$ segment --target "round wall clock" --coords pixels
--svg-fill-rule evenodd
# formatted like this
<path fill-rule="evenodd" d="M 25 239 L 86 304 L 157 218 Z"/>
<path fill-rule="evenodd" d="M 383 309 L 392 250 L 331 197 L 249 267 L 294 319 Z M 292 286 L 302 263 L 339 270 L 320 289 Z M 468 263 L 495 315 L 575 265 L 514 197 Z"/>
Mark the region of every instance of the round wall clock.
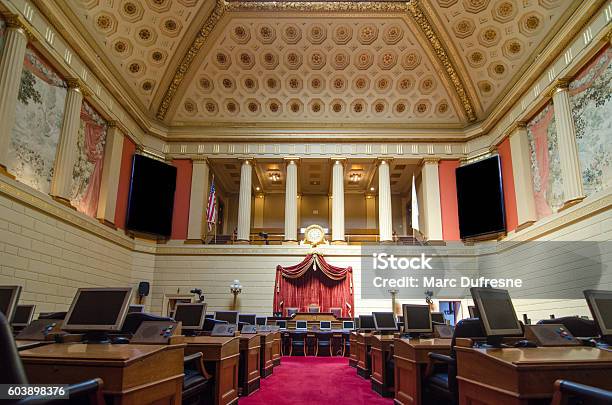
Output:
<path fill-rule="evenodd" d="M 325 238 L 325 234 L 324 230 L 321 226 L 317 225 L 311 225 L 306 228 L 304 233 L 305 235 L 305 241 L 313 246 L 315 246 L 323 242 Z"/>

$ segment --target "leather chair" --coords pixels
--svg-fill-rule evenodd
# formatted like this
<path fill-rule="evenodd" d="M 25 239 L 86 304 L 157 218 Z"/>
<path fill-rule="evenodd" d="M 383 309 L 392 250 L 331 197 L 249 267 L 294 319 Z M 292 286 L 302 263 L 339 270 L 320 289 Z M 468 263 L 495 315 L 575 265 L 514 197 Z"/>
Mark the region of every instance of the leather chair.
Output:
<path fill-rule="evenodd" d="M 456 324 L 451 343 L 451 351 L 450 356 L 434 353 L 429 353 L 430 362 L 427 369 L 424 381 L 424 404 L 458 404 L 458 393 L 456 355 L 455 348 L 457 338 L 480 338 L 486 336 L 479 318 L 469 318 L 461 320 Z"/>
<path fill-rule="evenodd" d="M 204 366 L 202 353 L 198 352 L 188 356 L 184 357 L 184 376 L 182 394 L 182 404 L 186 405 L 206 403 L 212 403 L 214 396 L 213 388 L 214 386 L 212 377 L 207 372 Z"/>
<path fill-rule="evenodd" d="M 571 316 L 567 317 L 563 317 L 554 319 L 547 319 L 541 320 L 536 324 L 561 324 L 575 337 L 596 337 L 598 333 L 597 329 L 593 320 L 584 319 L 576 316 Z"/>
<path fill-rule="evenodd" d="M 307 308 L 307 312 L 310 313 L 319 313 L 320 311 L 320 306 L 319 306 L 315 304 L 310 304 Z"/>
<path fill-rule="evenodd" d="M 565 380 L 557 380 L 554 384 L 554 394 L 550 405 L 607 405 L 612 404 L 612 391 L 610 391 L 594 387 Z"/>
<path fill-rule="evenodd" d="M 343 357 L 348 356 L 350 356 L 351 345 L 350 344 L 350 333 L 342 333 L 342 343 L 343 341 L 342 348 L 342 355 Z"/>
<path fill-rule="evenodd" d="M 319 352 L 321 348 L 328 350 L 330 357 L 333 356 L 332 349 L 332 337 L 333 333 L 330 331 L 318 331 L 316 334 L 316 345 L 315 356 L 318 356 Z"/>
<path fill-rule="evenodd" d="M 0 312 L 0 359 L 2 359 L 2 367 L 0 367 L 0 380 L 4 384 L 28 384 L 28 382 L 12 333 L 9 323 L 4 315 Z M 103 380 L 96 378 L 76 384 L 68 385 L 67 392 L 69 399 L 43 400 L 32 398 L 26 398 L 17 402 L 20 404 L 63 404 L 67 405 L 86 404 L 96 404 L 104 405 L 105 403 L 102 392 Z"/>
<path fill-rule="evenodd" d="M 127 335 L 133 335 L 144 321 L 174 321 L 172 318 L 160 316 L 148 313 L 140 312 L 141 313 L 136 312 L 132 313 L 127 314 L 120 333 Z"/>
<path fill-rule="evenodd" d="M 299 308 L 288 308 L 286 309 L 287 313 L 287 317 L 291 317 L 298 313 L 299 312 Z"/>
<path fill-rule="evenodd" d="M 335 307 L 331 307 L 333 308 L 330 308 L 330 312 L 338 319 L 340 319 L 342 316 L 342 308 Z"/>
<path fill-rule="evenodd" d="M 294 349 L 301 350 L 306 357 L 306 342 L 307 332 L 303 331 L 293 331 L 291 334 L 290 350 L 289 355 L 293 355 Z"/>

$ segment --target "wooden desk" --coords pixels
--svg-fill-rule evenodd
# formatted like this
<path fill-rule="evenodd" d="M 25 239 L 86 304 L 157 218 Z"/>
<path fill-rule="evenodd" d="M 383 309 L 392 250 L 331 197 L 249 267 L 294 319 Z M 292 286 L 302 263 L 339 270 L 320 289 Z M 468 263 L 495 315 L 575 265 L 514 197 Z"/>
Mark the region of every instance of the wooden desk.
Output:
<path fill-rule="evenodd" d="M 256 334 L 244 334 L 240 336 L 240 353 L 239 376 L 239 394 L 242 396 L 247 396 L 260 388 L 260 372 L 259 368 L 260 364 L 260 336 Z"/>
<path fill-rule="evenodd" d="M 612 390 L 612 352 L 589 347 L 548 347 L 526 348 L 482 349 L 456 347 L 457 356 L 459 395 L 460 404 L 493 404 L 497 405 L 516 404 L 522 405 L 548 403 L 552 397 L 554 380 L 564 379 L 605 389 Z"/>
<path fill-rule="evenodd" d="M 54 341 L 41 341 L 19 340 L 15 340 L 15 341 L 18 351 L 26 350 L 46 345 L 50 344 L 54 344 Z"/>
<path fill-rule="evenodd" d="M 282 339 L 281 334 L 278 330 L 277 332 L 272 332 L 273 336 L 272 354 L 273 366 L 279 366 L 281 363 L 281 358 L 282 348 L 281 350 L 282 343 Z"/>
<path fill-rule="evenodd" d="M 351 332 L 350 335 L 349 340 L 350 344 L 349 359 L 349 366 L 353 367 L 357 367 L 357 345 L 356 341 L 357 337 L 357 332 Z"/>
<path fill-rule="evenodd" d="M 371 333 L 357 333 L 356 338 L 356 345 L 357 367 L 357 374 L 364 378 L 369 378 L 371 372 L 370 359 L 369 353 L 371 342 Z"/>
<path fill-rule="evenodd" d="M 273 343 L 275 335 L 275 332 L 260 332 L 258 334 L 261 340 L 260 343 L 260 372 L 261 378 L 265 378 L 272 374 L 274 365 L 273 362 Z"/>
<path fill-rule="evenodd" d="M 394 335 L 372 335 L 371 340 L 371 386 L 374 391 L 385 397 L 394 397 L 394 391 L 393 370 L 390 370 L 387 366 L 387 361 L 392 358 L 393 354 Z"/>
<path fill-rule="evenodd" d="M 163 404 L 180 405 L 182 400 L 182 390 L 184 367 L 184 345 L 123 345 L 69 343 L 47 345 L 19 352 L 21 357 L 30 383 L 37 384 L 72 384 L 99 377 L 104 381 L 103 391 L 107 402 L 111 404 Z"/>
<path fill-rule="evenodd" d="M 394 340 L 394 351 L 395 369 L 394 377 L 395 399 L 395 404 L 421 404 L 421 394 L 422 376 L 427 363 L 429 362 L 428 354 L 431 352 L 449 355 L 451 346 L 451 339 L 411 339 L 399 338 Z"/>
<path fill-rule="evenodd" d="M 202 352 L 204 361 L 212 366 L 212 372 L 214 376 L 214 404 L 219 405 L 225 405 L 237 402 L 238 398 L 239 353 L 239 349 L 240 341 L 238 337 L 224 337 L 199 336 L 195 337 L 185 337 L 186 346 L 185 351 L 187 355 L 199 352 Z"/>

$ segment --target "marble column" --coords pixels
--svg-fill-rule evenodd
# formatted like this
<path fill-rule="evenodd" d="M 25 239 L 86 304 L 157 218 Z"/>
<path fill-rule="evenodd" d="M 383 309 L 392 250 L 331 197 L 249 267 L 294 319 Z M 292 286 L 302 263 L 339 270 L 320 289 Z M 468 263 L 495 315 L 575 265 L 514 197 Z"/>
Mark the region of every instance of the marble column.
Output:
<path fill-rule="evenodd" d="M 26 30 L 16 17 L 10 17 L 6 19 L 6 29 L 3 48 L 0 60 L 0 173 L 8 176 L 14 178 L 6 169 L 7 165 L 8 151 L 11 138 L 11 133 L 14 126 L 17 99 L 24 60 L 25 52 L 28 41 L 28 36 Z"/>
<path fill-rule="evenodd" d="M 72 190 L 73 170 L 77 157 L 78 152 L 77 145 L 78 132 L 80 127 L 80 113 L 84 95 L 82 84 L 77 80 L 67 80 L 69 87 L 66 98 L 63 122 L 59 140 L 50 192 L 51 196 L 57 201 L 69 206 L 71 206 L 70 201 Z"/>
<path fill-rule="evenodd" d="M 339 243 L 345 243 L 344 192 L 344 158 L 333 158 L 332 161 L 332 242 Z"/>
<path fill-rule="evenodd" d="M 284 222 L 285 229 L 284 242 L 297 242 L 297 191 L 298 187 L 297 158 L 286 158 L 286 182 L 285 205 L 285 224 Z"/>
<path fill-rule="evenodd" d="M 520 230 L 532 224 L 537 220 L 532 178 L 530 153 L 526 127 L 525 123 L 519 122 L 509 137 L 512 160 L 512 165 L 516 197 L 518 223 L 517 230 Z"/>
<path fill-rule="evenodd" d="M 422 197 L 423 205 L 423 212 L 425 216 L 425 225 L 424 233 L 427 239 L 433 241 L 443 241 L 440 194 L 439 185 L 439 173 L 438 169 L 439 159 L 435 158 L 425 158 L 422 167 L 422 185 L 423 193 Z"/>
<path fill-rule="evenodd" d="M 189 216 L 187 238 L 187 243 L 202 243 L 203 237 L 206 231 L 206 214 L 208 205 L 209 187 L 209 166 L 206 159 L 200 159 L 192 161 L 192 176 L 190 197 Z"/>
<path fill-rule="evenodd" d="M 109 122 L 109 127 L 107 133 L 105 146 L 103 168 L 98 203 L 97 217 L 100 222 L 113 227 L 115 226 L 115 212 L 122 156 L 124 139 L 124 135 L 114 122 Z"/>
<path fill-rule="evenodd" d="M 556 87 L 553 93 L 553 100 L 557 133 L 557 138 L 563 184 L 564 200 L 564 205 L 561 209 L 566 208 L 584 199 L 584 193 L 576 140 L 575 129 L 571 111 L 569 96 L 568 82 L 559 82 Z"/>
<path fill-rule="evenodd" d="M 379 182 L 379 200 L 378 204 L 379 210 L 379 236 L 380 242 L 389 242 L 393 240 L 392 219 L 391 189 L 390 180 L 390 174 L 389 159 L 381 159 L 379 162 L 378 172 Z"/>
<path fill-rule="evenodd" d="M 252 161 L 248 159 L 242 160 L 241 171 L 239 199 L 238 215 L 237 242 L 244 242 L 248 243 L 250 239 L 252 190 Z"/>

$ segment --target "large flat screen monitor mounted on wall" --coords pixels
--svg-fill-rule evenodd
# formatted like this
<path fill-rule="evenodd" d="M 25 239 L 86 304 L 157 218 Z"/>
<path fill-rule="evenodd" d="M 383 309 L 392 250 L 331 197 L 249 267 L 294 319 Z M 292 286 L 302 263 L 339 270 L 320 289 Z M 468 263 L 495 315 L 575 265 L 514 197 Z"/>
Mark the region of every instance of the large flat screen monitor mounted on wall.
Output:
<path fill-rule="evenodd" d="M 499 156 L 494 156 L 475 162 L 456 168 L 456 178 L 459 224 L 461 239 L 469 239 L 502 233 L 506 231 L 505 215 L 500 160 Z"/>

